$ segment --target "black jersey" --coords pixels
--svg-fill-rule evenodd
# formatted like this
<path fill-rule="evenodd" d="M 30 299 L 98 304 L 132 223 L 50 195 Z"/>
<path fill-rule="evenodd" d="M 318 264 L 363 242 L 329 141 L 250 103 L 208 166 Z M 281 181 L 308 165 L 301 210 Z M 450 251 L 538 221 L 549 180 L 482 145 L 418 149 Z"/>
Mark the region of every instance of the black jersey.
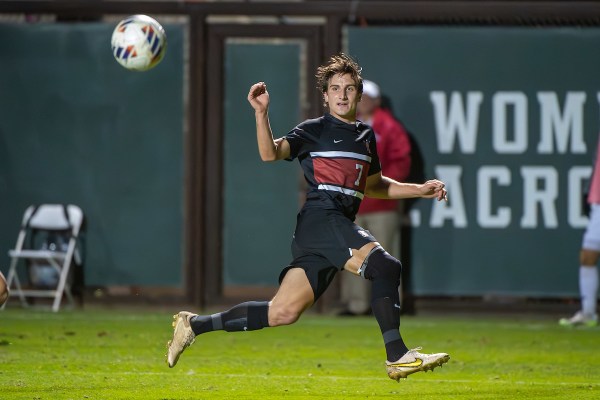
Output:
<path fill-rule="evenodd" d="M 353 124 L 348 124 L 327 113 L 322 117 L 304 121 L 285 136 L 290 146 L 290 160 L 298 158 L 308 185 L 307 200 L 304 207 L 339 210 L 350 219 L 354 220 L 365 191 L 367 177 L 381 171 L 379 159 L 376 148 L 375 134 L 370 126 L 359 121 Z"/>

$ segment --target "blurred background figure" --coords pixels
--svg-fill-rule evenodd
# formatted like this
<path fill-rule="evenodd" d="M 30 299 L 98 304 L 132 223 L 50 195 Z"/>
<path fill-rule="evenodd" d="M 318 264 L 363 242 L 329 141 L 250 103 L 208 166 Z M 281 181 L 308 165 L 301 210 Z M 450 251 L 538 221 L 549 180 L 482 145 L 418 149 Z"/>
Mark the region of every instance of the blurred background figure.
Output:
<path fill-rule="evenodd" d="M 376 136 L 377 146 L 383 174 L 403 183 L 409 175 L 411 166 L 411 147 L 409 135 L 402 124 L 395 118 L 389 109 L 382 107 L 382 96 L 379 86 L 372 81 L 364 80 L 362 97 L 357 107 L 358 119 L 372 126 Z M 399 259 L 400 229 L 403 200 L 385 200 L 365 197 L 362 202 L 355 221 L 360 226 L 370 231 L 382 246 L 395 257 Z M 342 273 L 341 278 L 341 301 L 345 309 L 339 314 L 345 316 L 364 315 L 370 313 L 370 282 L 364 279 L 360 279 L 348 273 Z"/>
<path fill-rule="evenodd" d="M 571 318 L 563 318 L 559 320 L 560 325 L 567 326 L 575 326 L 579 325 L 594 326 L 598 325 L 598 317 L 596 311 L 599 282 L 597 264 L 600 257 L 600 141 L 599 139 L 587 201 L 590 206 L 590 216 L 587 228 L 584 234 L 580 252 L 579 283 L 579 288 L 581 300 L 581 309 L 574 314 Z"/>
<path fill-rule="evenodd" d="M 4 276 L 0 270 L 0 306 L 2 306 L 8 298 L 9 294 L 6 280 Z"/>

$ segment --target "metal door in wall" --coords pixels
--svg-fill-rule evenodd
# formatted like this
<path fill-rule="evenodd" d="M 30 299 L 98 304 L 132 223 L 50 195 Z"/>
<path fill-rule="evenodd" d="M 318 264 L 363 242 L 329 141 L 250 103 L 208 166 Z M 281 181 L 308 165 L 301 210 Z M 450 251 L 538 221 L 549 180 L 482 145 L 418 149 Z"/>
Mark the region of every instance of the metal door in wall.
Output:
<path fill-rule="evenodd" d="M 249 88 L 255 82 L 266 81 L 271 98 L 270 119 L 275 138 L 284 135 L 294 126 L 305 118 L 317 116 L 321 111 L 320 96 L 315 87 L 314 73 L 322 58 L 321 28 L 317 25 L 266 26 L 210 25 L 208 29 L 207 92 L 207 140 L 205 154 L 214 169 L 207 174 L 207 186 L 221 188 L 212 194 L 205 215 L 207 226 L 214 228 L 207 250 L 210 254 L 205 259 L 210 261 L 205 267 L 205 286 L 215 297 L 235 291 L 268 287 L 265 296 L 277 285 L 279 272 L 290 260 L 290 244 L 296 214 L 300 204 L 301 177 L 296 162 L 262 163 L 257 151 L 254 113 L 246 99 Z"/>

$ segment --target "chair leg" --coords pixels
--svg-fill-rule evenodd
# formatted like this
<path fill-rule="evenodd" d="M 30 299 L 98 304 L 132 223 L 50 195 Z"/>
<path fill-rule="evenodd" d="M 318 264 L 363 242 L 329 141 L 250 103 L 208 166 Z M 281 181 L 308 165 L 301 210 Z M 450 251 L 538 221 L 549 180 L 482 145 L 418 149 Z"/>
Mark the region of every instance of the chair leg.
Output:
<path fill-rule="evenodd" d="M 69 266 L 68 264 L 63 266 L 61 269 L 60 276 L 52 308 L 53 311 L 56 312 L 59 310 L 62 297 L 65 292 L 65 288 L 67 287 L 66 294 L 72 305 L 73 303 L 73 299 L 71 295 L 70 290 L 66 283 L 68 277 L 70 264 Z"/>
<path fill-rule="evenodd" d="M 12 264 L 8 274 L 7 281 L 7 286 L 10 291 L 10 296 L 18 295 L 21 303 L 23 307 L 28 308 L 29 304 L 26 298 L 23 294 L 22 289 L 18 275 L 16 272 L 16 264 Z M 15 290 L 11 290 L 12 285 L 14 280 Z M 3 308 L 6 306 L 7 302 L 1 307 Z"/>

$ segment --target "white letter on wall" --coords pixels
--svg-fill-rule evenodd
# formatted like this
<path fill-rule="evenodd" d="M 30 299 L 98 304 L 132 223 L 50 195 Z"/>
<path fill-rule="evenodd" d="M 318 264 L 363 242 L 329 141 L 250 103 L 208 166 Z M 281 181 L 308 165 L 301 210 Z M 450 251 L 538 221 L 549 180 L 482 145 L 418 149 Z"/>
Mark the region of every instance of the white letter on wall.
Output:
<path fill-rule="evenodd" d="M 511 219 L 511 210 L 507 207 L 499 207 L 495 214 L 492 213 L 492 180 L 496 180 L 500 185 L 509 186 L 511 182 L 511 174 L 509 169 L 504 166 L 483 166 L 478 170 L 477 179 L 477 195 L 478 199 L 477 206 L 477 218 L 480 226 L 486 228 L 503 228 L 509 226 Z"/>
<path fill-rule="evenodd" d="M 434 116 L 437 138 L 438 152 L 447 154 L 452 152 L 456 137 L 458 136 L 460 151 L 466 154 L 475 152 L 479 117 L 479 109 L 484 95 L 480 92 L 467 92 L 467 112 L 465 113 L 462 96 L 460 92 L 452 92 L 449 107 L 447 105 L 447 97 L 445 92 L 431 92 L 430 99 L 434 107 Z"/>
<path fill-rule="evenodd" d="M 570 151 L 574 154 L 582 154 L 586 152 L 586 145 L 583 138 L 583 109 L 586 99 L 586 94 L 583 92 L 567 92 L 564 108 L 564 112 L 561 116 L 557 96 L 555 92 L 539 92 L 537 96 L 540 107 L 540 141 L 537 149 L 540 154 L 552 154 L 554 151 L 554 143 L 553 138 L 556 137 L 556 145 L 558 153 L 565 154 L 568 150 L 569 135 L 571 139 L 571 146 Z"/>
<path fill-rule="evenodd" d="M 521 221 L 521 228 L 533 228 L 537 227 L 537 206 L 539 205 L 543 219 L 545 228 L 556 228 L 558 225 L 556 207 L 555 203 L 558 195 L 558 174 L 555 168 L 551 167 L 521 167 L 520 171 L 523 178 L 523 215 Z M 543 182 L 543 187 L 538 188 L 538 181 Z"/>
<path fill-rule="evenodd" d="M 571 227 L 576 228 L 585 228 L 589 220 L 583 213 L 582 206 L 582 196 L 584 195 L 582 187 L 584 181 L 590 178 L 592 173 L 592 167 L 588 166 L 583 167 L 573 167 L 569 170 L 568 179 L 568 222 Z M 585 198 L 583 201 L 587 201 Z"/>
<path fill-rule="evenodd" d="M 437 177 L 447 184 L 449 202 L 433 200 L 432 213 L 430 223 L 430 227 L 442 227 L 445 220 L 451 220 L 455 228 L 463 228 L 467 227 L 467 221 L 464 200 L 461 183 L 462 166 L 436 166 L 435 169 Z"/>
<path fill-rule="evenodd" d="M 511 154 L 520 154 L 527 150 L 528 143 L 527 138 L 528 130 L 527 126 L 528 122 L 527 114 L 528 110 L 527 98 L 523 92 L 498 92 L 493 97 L 493 125 L 492 129 L 494 150 L 498 153 Z M 514 126 L 511 128 L 514 133 L 514 140 L 508 140 L 507 123 L 507 119 L 508 109 L 511 105 L 513 109 L 514 119 Z"/>

